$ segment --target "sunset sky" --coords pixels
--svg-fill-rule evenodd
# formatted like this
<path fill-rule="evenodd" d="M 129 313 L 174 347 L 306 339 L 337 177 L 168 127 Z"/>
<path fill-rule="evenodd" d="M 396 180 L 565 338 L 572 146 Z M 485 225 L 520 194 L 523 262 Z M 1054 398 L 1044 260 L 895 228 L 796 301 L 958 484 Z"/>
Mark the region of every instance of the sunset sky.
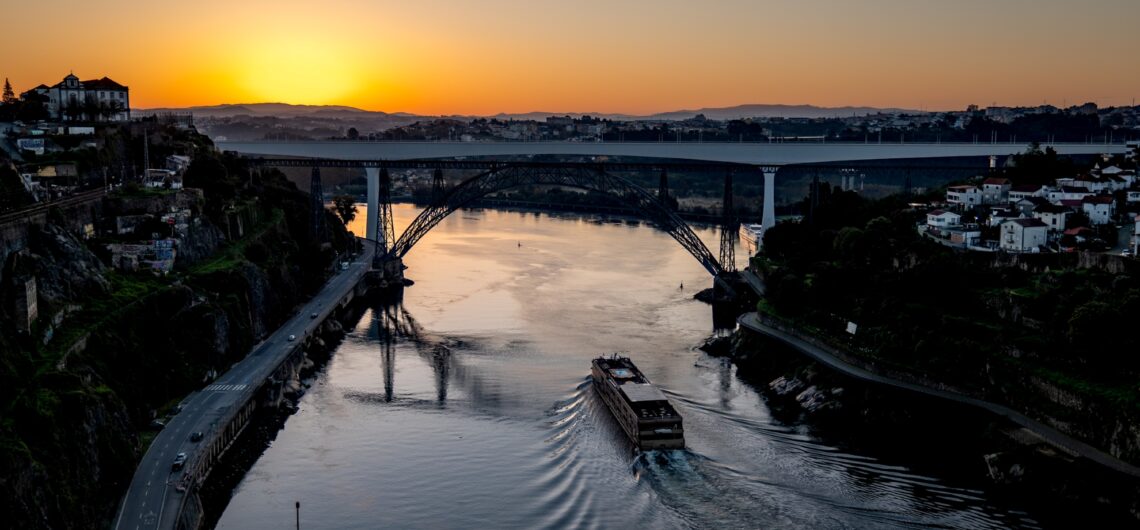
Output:
<path fill-rule="evenodd" d="M 149 1 L 127 0 L 4 0 L 0 38 L 0 77 L 8 77 L 17 91 L 57 82 L 71 70 L 82 79 L 107 76 L 130 87 L 133 108 L 264 102 L 349 105 L 372 110 L 426 114 L 487 114 L 531 111 L 648 113 L 678 109 L 760 103 L 892 106 L 930 110 L 959 109 L 968 105 L 1058 105 L 1094 101 L 1103 106 L 1128 105 L 1139 95 L 1140 0 L 580 0 L 575 1 L 451 0 L 241 0 Z"/>

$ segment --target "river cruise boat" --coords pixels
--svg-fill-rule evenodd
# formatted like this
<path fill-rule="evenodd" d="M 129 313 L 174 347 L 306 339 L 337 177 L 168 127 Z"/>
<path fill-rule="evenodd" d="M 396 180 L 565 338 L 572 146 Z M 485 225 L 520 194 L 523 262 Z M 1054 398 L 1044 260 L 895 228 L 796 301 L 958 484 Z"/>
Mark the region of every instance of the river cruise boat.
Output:
<path fill-rule="evenodd" d="M 682 419 L 663 393 L 652 384 L 629 358 L 615 354 L 609 357 L 598 357 L 593 360 L 591 372 L 595 388 L 631 441 L 642 450 L 684 448 L 683 425 Z"/>
<path fill-rule="evenodd" d="M 763 228 L 763 224 L 751 223 L 744 223 L 740 225 L 739 232 L 740 238 L 747 244 L 752 247 L 757 247 L 762 240 Z"/>

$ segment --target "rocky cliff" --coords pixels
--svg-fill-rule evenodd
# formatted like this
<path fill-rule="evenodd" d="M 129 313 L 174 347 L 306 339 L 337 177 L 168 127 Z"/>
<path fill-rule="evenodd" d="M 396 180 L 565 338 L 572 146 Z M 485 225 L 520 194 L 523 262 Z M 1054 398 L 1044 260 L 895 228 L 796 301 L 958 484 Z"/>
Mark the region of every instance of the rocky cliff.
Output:
<path fill-rule="evenodd" d="M 190 392 L 246 354 L 257 339 L 274 329 L 323 282 L 334 249 L 318 245 L 305 226 L 307 199 L 295 190 L 279 189 L 249 206 L 258 210 L 260 223 L 227 242 L 222 231 L 204 217 L 194 228 L 196 236 L 175 273 L 167 277 L 110 270 L 76 235 L 51 220 L 35 229 L 22 252 L 11 255 L 3 266 L 4 322 L 11 322 L 15 311 L 9 302 L 25 292 L 16 279 L 34 278 L 42 313 L 31 333 L 18 333 L 6 325 L 0 337 L 0 382 L 9 392 L 0 423 L 0 512 L 5 513 L 5 526 L 16 528 L 86 528 L 102 526 L 110 521 L 149 438 L 148 424 Z M 170 208 L 168 203 L 111 204 L 111 210 Z M 343 247 L 347 237 L 330 218 L 328 239 Z"/>

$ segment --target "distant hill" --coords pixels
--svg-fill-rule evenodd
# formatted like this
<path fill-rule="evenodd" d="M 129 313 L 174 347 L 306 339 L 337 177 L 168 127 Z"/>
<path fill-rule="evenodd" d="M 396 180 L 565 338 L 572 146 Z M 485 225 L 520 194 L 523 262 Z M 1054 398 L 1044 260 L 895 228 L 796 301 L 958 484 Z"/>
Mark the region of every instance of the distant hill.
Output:
<path fill-rule="evenodd" d="M 698 114 L 704 114 L 708 119 L 721 120 L 726 120 L 751 117 L 814 118 L 825 118 L 859 116 L 883 112 L 888 113 L 920 113 L 920 111 L 894 108 L 854 107 L 849 106 L 839 107 L 822 107 L 811 105 L 780 105 L 749 104 L 730 107 L 714 108 L 704 108 L 693 110 L 683 110 L 660 113 L 646 117 L 647 119 L 678 120 L 688 119 Z"/>
<path fill-rule="evenodd" d="M 295 105 L 283 103 L 248 103 L 244 104 L 226 104 L 210 106 L 197 106 L 181 108 L 167 108 L 133 109 L 131 113 L 145 115 L 190 112 L 197 116 L 207 117 L 248 116 L 270 116 L 287 118 L 298 117 L 356 118 L 377 117 L 419 117 L 413 114 L 401 113 L 389 113 L 378 111 L 370 111 L 348 106 L 326 105 Z"/>
<path fill-rule="evenodd" d="M 895 108 L 851 107 L 822 107 L 811 105 L 780 105 L 748 104 L 729 107 L 680 110 L 647 115 L 637 115 L 614 113 L 552 112 L 501 113 L 492 116 L 458 115 L 444 117 L 460 119 L 487 118 L 541 121 L 550 116 L 566 116 L 578 117 L 589 115 L 594 117 L 621 120 L 660 120 L 677 121 L 691 118 L 698 114 L 704 114 L 708 119 L 723 120 L 752 117 L 815 118 L 845 117 L 888 112 L 920 113 L 920 111 Z M 285 118 L 302 117 L 341 119 L 395 118 L 412 119 L 416 118 L 433 119 L 441 116 L 428 116 L 405 113 L 390 113 L 379 111 L 370 111 L 348 106 L 320 105 L 294 105 L 282 103 L 248 103 L 174 108 L 135 109 L 131 112 L 138 115 L 190 112 L 201 117 L 252 116 L 272 116 Z"/>
<path fill-rule="evenodd" d="M 769 118 L 825 118 L 859 116 L 883 112 L 888 113 L 921 113 L 921 111 L 895 108 L 855 107 L 850 106 L 840 107 L 822 107 L 811 105 L 779 105 L 749 104 L 728 107 L 670 111 L 648 115 L 578 112 L 564 113 L 552 112 L 503 113 L 486 117 L 490 118 L 524 120 L 542 120 L 550 116 L 569 116 L 577 118 L 588 115 L 597 118 L 620 120 L 651 120 L 678 121 L 692 118 L 701 113 L 708 119 L 725 121 L 733 119 L 758 117 Z"/>

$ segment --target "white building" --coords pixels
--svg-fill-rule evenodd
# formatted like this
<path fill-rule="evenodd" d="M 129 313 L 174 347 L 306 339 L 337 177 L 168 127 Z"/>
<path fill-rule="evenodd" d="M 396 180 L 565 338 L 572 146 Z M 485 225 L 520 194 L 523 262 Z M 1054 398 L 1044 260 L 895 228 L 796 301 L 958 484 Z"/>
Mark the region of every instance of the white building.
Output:
<path fill-rule="evenodd" d="M 1046 204 L 1035 207 L 1033 211 L 1033 217 L 1039 219 L 1047 226 L 1050 231 L 1064 231 L 1066 224 L 1066 218 L 1070 209 L 1061 206 L 1050 204 Z"/>
<path fill-rule="evenodd" d="M 1091 175 L 1083 175 L 1074 179 L 1072 185 L 1078 187 L 1083 187 L 1094 193 L 1100 193 L 1106 191 L 1114 191 L 1118 189 L 1123 189 L 1127 187 L 1126 181 L 1115 173 L 1108 175 L 1093 176 Z"/>
<path fill-rule="evenodd" d="M 987 219 L 986 225 L 991 227 L 998 226 L 1004 221 L 1022 217 L 1021 213 L 1018 209 L 998 208 L 992 208 Z"/>
<path fill-rule="evenodd" d="M 1048 228 L 1039 218 L 1020 218 L 1007 221 L 1001 224 L 1001 231 L 999 243 L 1001 249 L 1014 252 L 1034 252 L 1042 245 L 1046 245 Z"/>
<path fill-rule="evenodd" d="M 31 90 L 36 93 L 48 97 L 47 108 L 50 117 L 55 120 L 74 121 L 128 121 L 130 117 L 129 88 L 106 77 L 81 82 L 75 74 L 69 74 L 59 83 L 50 87 L 41 84 Z"/>
<path fill-rule="evenodd" d="M 1050 190 L 1047 195 L 1049 201 L 1055 204 L 1059 204 L 1063 201 L 1078 201 L 1082 200 L 1086 197 L 1093 195 L 1087 188 L 1071 186 L 1062 186 L 1059 188 Z"/>
<path fill-rule="evenodd" d="M 1084 197 L 1081 203 L 1082 209 L 1089 218 L 1091 224 L 1096 225 L 1110 224 L 1111 222 L 1115 204 L 1113 197 L 1105 195 Z"/>
<path fill-rule="evenodd" d="M 983 200 L 984 204 L 996 204 L 1007 201 L 1012 186 L 1009 179 L 997 177 L 992 177 L 984 180 L 982 188 Z"/>
<path fill-rule="evenodd" d="M 1124 183 L 1126 188 L 1131 187 L 1137 183 L 1137 174 L 1135 170 L 1124 170 L 1114 176 L 1121 179 Z"/>
<path fill-rule="evenodd" d="M 1137 215 L 1134 220 L 1135 224 L 1133 239 L 1132 244 L 1133 255 L 1140 257 L 1140 215 Z"/>
<path fill-rule="evenodd" d="M 169 155 L 165 161 L 166 169 L 172 171 L 177 174 L 183 174 L 189 166 L 191 161 L 191 157 L 180 155 Z"/>
<path fill-rule="evenodd" d="M 943 228 L 960 225 L 961 216 L 956 213 L 939 209 L 927 213 L 927 225 L 930 227 Z"/>
<path fill-rule="evenodd" d="M 1045 190 L 1043 186 L 1039 184 L 1032 184 L 1028 185 L 1024 185 L 1012 186 L 1008 192 L 1008 202 L 1015 203 L 1029 197 L 1043 197 L 1045 194 Z"/>
<path fill-rule="evenodd" d="M 958 205 L 961 207 L 969 207 L 976 206 L 981 204 L 983 195 L 981 190 L 976 186 L 968 185 L 948 186 L 946 197 L 949 203 Z"/>

